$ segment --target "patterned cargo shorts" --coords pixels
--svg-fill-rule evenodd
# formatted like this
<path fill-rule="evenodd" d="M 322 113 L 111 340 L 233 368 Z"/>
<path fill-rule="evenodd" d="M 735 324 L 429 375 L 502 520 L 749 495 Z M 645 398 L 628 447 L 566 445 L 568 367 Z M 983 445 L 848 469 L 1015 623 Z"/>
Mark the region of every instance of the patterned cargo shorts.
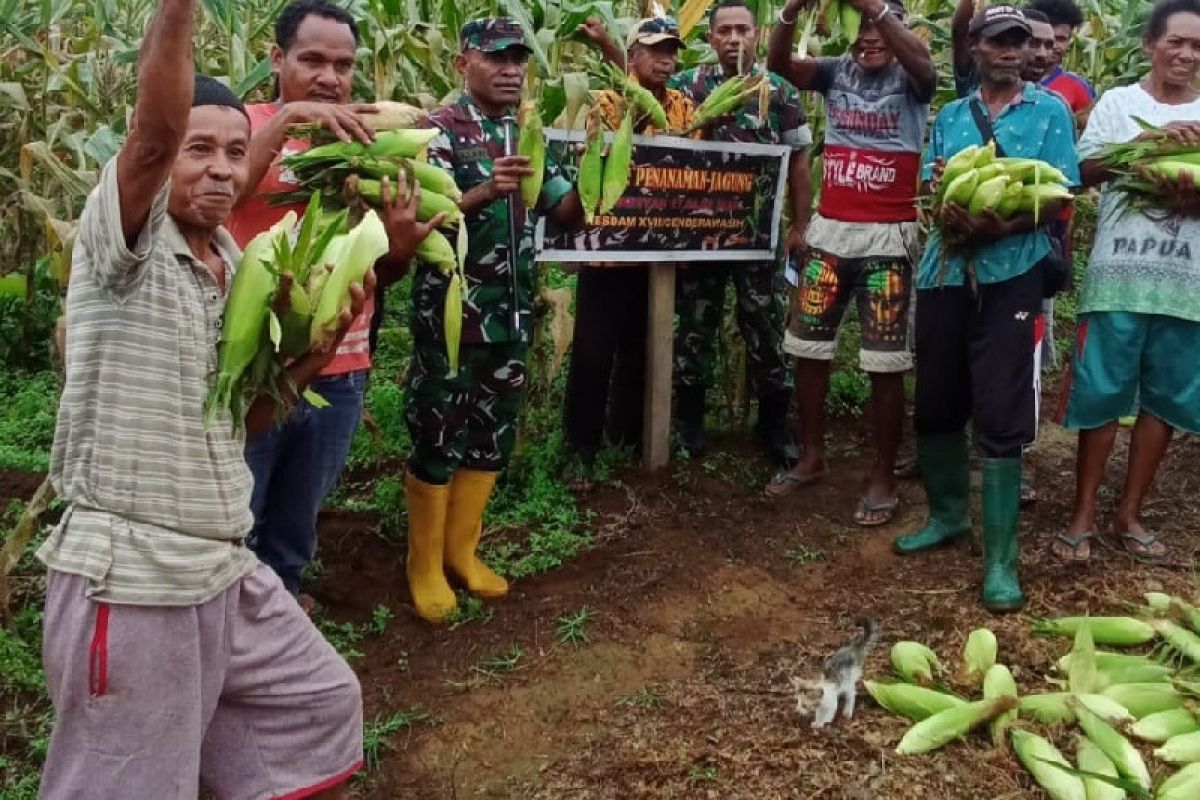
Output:
<path fill-rule="evenodd" d="M 851 299 L 855 298 L 862 339 L 859 364 L 864 371 L 878 373 L 904 372 L 912 368 L 912 357 L 909 348 L 910 314 L 912 295 L 912 265 L 908 258 L 898 256 L 863 259 L 843 259 L 815 248 L 809 250 L 807 263 L 803 270 L 784 344 L 784 351 L 795 357 L 828 361 L 834 358 L 838 333 Z"/>

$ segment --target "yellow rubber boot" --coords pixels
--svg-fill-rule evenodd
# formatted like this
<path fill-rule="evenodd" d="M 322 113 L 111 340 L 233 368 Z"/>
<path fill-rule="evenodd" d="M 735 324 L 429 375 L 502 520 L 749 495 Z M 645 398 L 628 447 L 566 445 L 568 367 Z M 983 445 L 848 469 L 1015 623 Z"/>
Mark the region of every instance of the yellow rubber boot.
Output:
<path fill-rule="evenodd" d="M 507 581 L 484 564 L 478 557 L 476 552 L 482 533 L 482 516 L 497 479 L 497 473 L 465 469 L 454 472 L 450 485 L 450 498 L 447 512 L 444 555 L 445 565 L 461 579 L 472 594 L 485 599 L 494 599 L 504 596 L 508 590 Z"/>
<path fill-rule="evenodd" d="M 456 598 L 445 577 L 442 555 L 450 487 L 425 483 L 406 473 L 406 487 L 409 521 L 406 571 L 409 587 L 417 613 L 425 620 L 434 623 L 444 622 L 453 612 L 456 605 Z"/>

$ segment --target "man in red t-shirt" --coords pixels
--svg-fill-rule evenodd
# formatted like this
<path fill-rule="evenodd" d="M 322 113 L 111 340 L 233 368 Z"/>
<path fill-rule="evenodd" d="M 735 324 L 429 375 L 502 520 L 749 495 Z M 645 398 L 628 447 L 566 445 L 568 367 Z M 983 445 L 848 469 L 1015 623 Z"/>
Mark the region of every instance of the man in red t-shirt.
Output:
<path fill-rule="evenodd" d="M 256 522 L 248 541 L 258 556 L 278 573 L 289 591 L 299 596 L 301 571 L 315 557 L 317 513 L 339 477 L 362 412 L 364 391 L 371 362 L 369 332 L 377 298 L 368 296 L 364 311 L 354 322 L 334 358 L 310 386 L 331 405 L 318 409 L 301 400 L 285 421 L 247 441 L 245 457 L 256 481 L 251 502 Z M 228 228 L 241 247 L 292 210 L 303 215 L 306 204 L 270 205 L 269 195 L 298 188 L 278 162 L 282 156 L 304 150 L 309 143 L 286 138 L 289 124 L 317 123 L 343 140 L 371 141 L 374 134 L 366 121 L 373 107 L 349 103 L 358 37 L 355 21 L 345 10 L 321 0 L 295 0 L 280 13 L 271 60 L 278 84 L 277 100 L 247 107 L 252 129 L 250 188 L 229 220 Z M 407 266 L 385 256 L 376 266 L 379 291 L 402 277 Z"/>

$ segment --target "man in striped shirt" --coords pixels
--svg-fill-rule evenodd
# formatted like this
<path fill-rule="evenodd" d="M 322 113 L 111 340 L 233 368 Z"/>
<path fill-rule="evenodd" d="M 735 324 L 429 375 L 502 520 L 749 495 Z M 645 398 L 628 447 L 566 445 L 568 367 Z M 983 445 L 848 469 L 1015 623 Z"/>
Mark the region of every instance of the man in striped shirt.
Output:
<path fill-rule="evenodd" d="M 243 541 L 253 522 L 249 504 L 252 481 L 243 457 L 244 442 L 227 411 L 206 428 L 203 407 L 216 366 L 224 303 L 241 252 L 222 226 L 247 178 L 251 126 L 239 99 L 222 84 L 194 73 L 191 41 L 197 0 L 162 0 L 141 47 L 137 100 L 127 141 L 117 157 L 106 165 L 80 219 L 67 305 L 65 379 L 52 452 L 50 478 L 67 509 L 38 554 L 48 567 L 44 633 L 47 685 L 56 715 L 39 795 L 46 800 L 109 800 L 116 797 L 195 800 L 201 783 L 224 799 L 342 797 L 345 781 L 361 766 L 362 710 L 359 685 L 353 673 Z M 394 257 L 406 260 L 428 229 L 415 221 L 417 197 L 402 207 L 391 202 L 384 214 Z M 334 354 L 313 352 L 298 358 L 287 370 L 298 388 L 307 385 Z M 361 310 L 375 279 L 370 273 L 364 285 L 351 287 L 352 308 L 340 317 L 338 341 Z M 244 425 L 250 431 L 266 428 L 276 409 L 264 396 L 253 403 Z"/>

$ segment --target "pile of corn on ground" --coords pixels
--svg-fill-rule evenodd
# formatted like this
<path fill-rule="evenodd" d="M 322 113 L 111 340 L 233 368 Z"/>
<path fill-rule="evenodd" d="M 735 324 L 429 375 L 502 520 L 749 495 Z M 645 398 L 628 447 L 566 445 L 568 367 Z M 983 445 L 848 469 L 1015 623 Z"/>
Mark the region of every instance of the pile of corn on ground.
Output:
<path fill-rule="evenodd" d="M 1200 798 L 1200 682 L 1200 610 L 1186 600 L 1161 593 L 1149 593 L 1135 617 L 1069 617 L 1040 621 L 1033 630 L 1043 636 L 1073 637 L 1073 646 L 1056 664 L 1057 693 L 1022 694 L 1008 667 L 998 661 L 998 643 L 990 629 L 976 629 L 967 637 L 959 667 L 949 675 L 935 652 L 917 641 L 897 641 L 890 654 L 897 682 L 865 681 L 866 689 L 880 706 L 914 722 L 895 749 L 901 755 L 928 753 L 985 726 L 994 746 L 1009 746 L 1051 800 L 1117 800 L 1124 797 L 1175 800 Z M 1051 739 L 1072 744 L 1074 763 Z M 1141 647 L 1141 653 L 1121 651 Z"/>

